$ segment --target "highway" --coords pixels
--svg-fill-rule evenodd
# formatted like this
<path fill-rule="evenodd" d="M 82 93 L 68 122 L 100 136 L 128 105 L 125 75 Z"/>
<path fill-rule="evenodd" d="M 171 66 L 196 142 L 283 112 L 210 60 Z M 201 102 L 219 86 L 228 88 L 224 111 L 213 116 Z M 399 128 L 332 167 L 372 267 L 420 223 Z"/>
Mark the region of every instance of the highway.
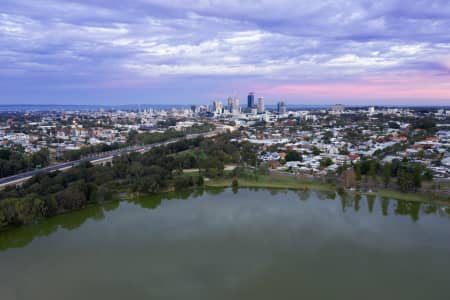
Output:
<path fill-rule="evenodd" d="M 122 155 L 133 152 L 146 152 L 152 148 L 170 144 L 184 139 L 193 139 L 199 136 L 210 137 L 217 135 L 216 131 L 211 132 L 198 134 L 191 134 L 181 138 L 173 139 L 162 142 L 151 144 L 139 146 L 131 146 L 110 151 L 94 155 L 88 156 L 78 160 L 67 162 L 62 163 L 57 165 L 49 166 L 45 168 L 33 170 L 2 178 L 0 178 L 0 187 L 4 187 L 8 185 L 15 184 L 22 182 L 38 174 L 46 172 L 51 172 L 58 171 L 70 168 L 79 164 L 83 162 L 92 162 L 94 161 Z"/>

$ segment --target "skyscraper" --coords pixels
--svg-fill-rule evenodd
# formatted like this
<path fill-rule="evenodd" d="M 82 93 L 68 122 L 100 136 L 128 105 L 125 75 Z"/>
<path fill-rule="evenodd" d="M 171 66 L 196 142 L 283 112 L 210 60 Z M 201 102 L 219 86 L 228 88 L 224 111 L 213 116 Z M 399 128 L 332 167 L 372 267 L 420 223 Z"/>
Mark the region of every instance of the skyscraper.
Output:
<path fill-rule="evenodd" d="M 233 102 L 233 106 L 232 113 L 235 114 L 239 114 L 240 112 L 240 102 L 238 98 L 236 97 L 234 97 Z"/>
<path fill-rule="evenodd" d="M 229 113 L 235 114 L 239 114 L 240 112 L 240 102 L 238 98 L 236 96 L 234 97 L 229 96 L 227 100 L 228 103 L 228 107 L 227 108 Z"/>
<path fill-rule="evenodd" d="M 285 114 L 286 112 L 286 107 L 284 101 L 281 101 L 277 103 L 277 110 L 278 114 Z"/>
<path fill-rule="evenodd" d="M 234 107 L 233 103 L 234 105 L 233 101 L 234 102 L 232 97 L 230 95 L 227 99 L 228 106 L 227 107 L 229 113 L 232 113 L 233 111 L 233 105 Z"/>
<path fill-rule="evenodd" d="M 221 114 L 222 113 L 222 109 L 223 107 L 222 102 L 218 101 L 214 101 L 213 104 L 213 113 L 217 114 Z"/>
<path fill-rule="evenodd" d="M 258 99 L 257 110 L 258 113 L 263 113 L 265 112 L 265 108 L 264 99 L 263 97 L 259 97 Z"/>
<path fill-rule="evenodd" d="M 254 98 L 254 93 L 252 92 L 251 91 L 248 95 L 247 101 L 248 100 L 247 104 L 247 108 L 250 109 L 253 107 L 254 107 L 255 103 Z"/>

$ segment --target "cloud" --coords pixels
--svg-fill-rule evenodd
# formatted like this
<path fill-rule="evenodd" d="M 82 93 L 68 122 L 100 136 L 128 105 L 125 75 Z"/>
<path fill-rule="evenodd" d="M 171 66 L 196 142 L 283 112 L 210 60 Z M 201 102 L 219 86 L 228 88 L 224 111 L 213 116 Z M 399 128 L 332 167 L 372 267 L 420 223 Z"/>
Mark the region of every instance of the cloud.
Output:
<path fill-rule="evenodd" d="M 205 0 L 197 2 L 149 0 L 122 1 L 86 0 L 68 1 L 44 0 L 4 0 L 0 6 L 0 77 L 11 93 L 0 97 L 0 102 L 5 102 L 12 97 L 26 103 L 29 92 L 22 95 L 24 82 L 29 83 L 27 89 L 41 91 L 52 98 L 62 95 L 53 92 L 68 86 L 101 90 L 102 94 L 108 95 L 108 89 L 129 89 L 142 87 L 155 88 L 159 81 L 163 90 L 166 85 L 186 86 L 182 94 L 185 98 L 177 102 L 193 101 L 222 89 L 228 81 L 277 86 L 321 86 L 325 90 L 338 82 L 356 86 L 369 77 L 389 78 L 401 76 L 407 78 L 421 72 L 432 86 L 414 94 L 426 97 L 426 92 L 430 90 L 430 98 L 440 101 L 444 95 L 434 91 L 434 86 L 449 79 L 450 21 L 450 8 L 445 1 L 416 1 L 407 5 L 400 1 L 304 1 L 282 0 L 276 2 L 265 0 L 257 1 L 235 0 L 225 1 Z M 376 99 L 404 99 L 408 95 L 387 90 Z M 287 96 L 294 98 L 293 90 L 303 97 L 305 89 L 278 89 L 280 97 Z M 362 92 L 357 96 L 368 100 L 370 96 Z M 151 101 L 158 101 L 159 94 L 155 94 Z M 312 98 L 316 89 L 309 89 Z M 407 85 L 392 79 L 395 84 Z M 70 93 L 78 93 L 73 87 Z M 117 96 L 111 91 L 111 99 Z M 207 80 L 207 86 L 201 86 Z M 141 96 L 136 101 L 143 101 Z"/>

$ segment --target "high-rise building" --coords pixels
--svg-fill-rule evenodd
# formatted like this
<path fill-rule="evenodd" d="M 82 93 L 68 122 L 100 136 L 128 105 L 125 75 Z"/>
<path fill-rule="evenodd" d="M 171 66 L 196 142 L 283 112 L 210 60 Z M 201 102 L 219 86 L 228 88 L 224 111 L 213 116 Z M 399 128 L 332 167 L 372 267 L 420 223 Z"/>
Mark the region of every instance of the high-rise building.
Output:
<path fill-rule="evenodd" d="M 253 91 L 252 93 L 251 91 L 248 95 L 247 100 L 247 108 L 250 109 L 255 106 L 254 95 Z"/>
<path fill-rule="evenodd" d="M 265 112 L 265 108 L 264 99 L 263 97 L 259 97 L 258 99 L 257 108 L 257 112 L 259 113 L 263 113 Z"/>
<path fill-rule="evenodd" d="M 284 101 L 281 101 L 277 103 L 277 110 L 278 114 L 285 114 L 286 112 L 286 107 Z"/>
<path fill-rule="evenodd" d="M 236 97 L 234 97 L 233 102 L 233 106 L 232 113 L 235 114 L 239 114 L 240 112 L 240 102 L 238 98 Z"/>
<path fill-rule="evenodd" d="M 240 112 L 240 102 L 238 98 L 236 97 L 231 97 L 231 96 L 227 98 L 228 106 L 227 108 L 229 113 L 235 114 L 239 114 Z"/>
<path fill-rule="evenodd" d="M 218 101 L 213 101 L 213 113 L 217 114 L 221 114 L 223 109 L 223 107 L 222 102 Z"/>
<path fill-rule="evenodd" d="M 227 107 L 229 113 L 232 113 L 233 111 L 234 102 L 232 97 L 230 95 L 227 99 L 228 106 Z"/>

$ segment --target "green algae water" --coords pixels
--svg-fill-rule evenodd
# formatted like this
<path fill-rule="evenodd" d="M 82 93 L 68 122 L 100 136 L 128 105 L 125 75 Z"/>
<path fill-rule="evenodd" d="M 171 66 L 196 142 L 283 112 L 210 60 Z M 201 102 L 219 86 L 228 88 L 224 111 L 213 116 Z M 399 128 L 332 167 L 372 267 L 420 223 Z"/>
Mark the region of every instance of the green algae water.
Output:
<path fill-rule="evenodd" d="M 340 195 L 331 192 L 254 190 L 248 189 L 224 189 L 189 192 L 162 196 L 151 196 L 131 201 L 114 202 L 51 218 L 35 225 L 0 232 L 0 299 L 212 299 L 447 299 L 450 295 L 450 208 L 439 205 L 362 196 Z"/>

